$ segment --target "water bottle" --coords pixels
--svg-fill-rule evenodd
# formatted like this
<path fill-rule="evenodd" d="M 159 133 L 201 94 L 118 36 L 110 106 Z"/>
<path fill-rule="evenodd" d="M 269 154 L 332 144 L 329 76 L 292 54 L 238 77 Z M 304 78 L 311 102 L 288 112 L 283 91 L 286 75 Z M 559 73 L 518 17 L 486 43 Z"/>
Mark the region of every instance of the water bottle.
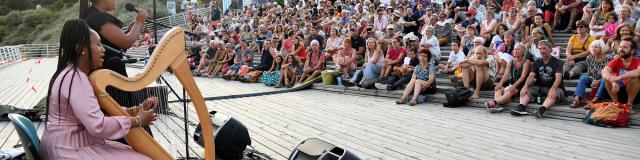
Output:
<path fill-rule="evenodd" d="M 542 100 L 542 96 L 538 95 L 536 98 L 536 102 L 540 105 L 541 105 L 543 101 Z"/>
<path fill-rule="evenodd" d="M 338 85 L 343 86 L 342 77 L 338 76 L 337 79 L 337 81 Z"/>

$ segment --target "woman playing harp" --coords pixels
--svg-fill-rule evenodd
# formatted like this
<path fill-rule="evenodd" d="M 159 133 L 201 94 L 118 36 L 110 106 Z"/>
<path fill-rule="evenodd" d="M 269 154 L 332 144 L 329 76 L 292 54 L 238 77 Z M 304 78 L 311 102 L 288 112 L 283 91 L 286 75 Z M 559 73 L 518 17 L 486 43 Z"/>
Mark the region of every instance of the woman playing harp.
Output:
<path fill-rule="evenodd" d="M 61 35 L 57 69 L 50 81 L 47 99 L 46 122 L 45 131 L 41 143 L 41 158 L 46 159 L 148 159 L 150 158 L 135 151 L 128 146 L 110 140 L 122 138 L 133 128 L 150 124 L 157 119 L 154 109 L 157 103 L 157 99 L 153 98 L 148 99 L 140 106 L 122 110 L 129 113 L 133 117 L 123 116 L 115 116 L 107 117 L 101 110 L 87 75 L 102 67 L 104 52 L 98 33 L 91 29 L 84 20 L 70 20 L 65 23 Z"/>

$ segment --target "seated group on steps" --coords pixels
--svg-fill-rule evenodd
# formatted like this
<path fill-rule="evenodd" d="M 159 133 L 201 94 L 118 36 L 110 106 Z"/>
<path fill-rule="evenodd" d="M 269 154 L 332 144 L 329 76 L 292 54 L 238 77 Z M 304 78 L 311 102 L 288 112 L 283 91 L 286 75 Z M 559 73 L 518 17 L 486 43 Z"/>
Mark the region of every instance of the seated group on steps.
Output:
<path fill-rule="evenodd" d="M 453 1 L 447 0 L 442 3 L 419 0 L 399 0 L 388 4 L 363 0 L 330 1 L 323 0 L 317 2 L 283 4 L 269 3 L 258 7 L 251 6 L 240 12 L 225 14 L 219 24 L 195 18 L 189 23 L 200 36 L 196 39 L 207 45 L 190 47 L 189 53 L 195 74 L 204 76 L 251 82 L 262 81 L 266 86 L 289 87 L 331 74 L 339 85 L 392 91 L 404 90 L 397 104 L 417 105 L 421 95 L 438 93 L 438 88 L 450 85 L 467 88 L 472 91 L 471 99 L 490 98 L 485 106 L 493 113 L 503 112 L 511 104 L 511 115 L 529 115 L 525 107 L 533 101 L 542 105 L 531 113 L 540 119 L 547 110 L 562 101 L 568 102 L 572 108 L 584 107 L 588 109 L 592 104 L 604 101 L 611 101 L 630 104 L 639 101 L 640 78 L 640 25 L 636 24 L 640 14 L 640 4 L 627 0 L 556 1 L 536 1 L 506 0 L 500 4 L 492 0 Z M 494 97 L 484 96 L 483 92 L 494 92 Z"/>

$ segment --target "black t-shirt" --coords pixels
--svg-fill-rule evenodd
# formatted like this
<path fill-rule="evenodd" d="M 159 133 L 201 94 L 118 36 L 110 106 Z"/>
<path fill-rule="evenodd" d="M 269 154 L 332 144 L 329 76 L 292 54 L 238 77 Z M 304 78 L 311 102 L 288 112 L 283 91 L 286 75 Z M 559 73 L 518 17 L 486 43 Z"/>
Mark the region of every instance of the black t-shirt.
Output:
<path fill-rule="evenodd" d="M 406 34 L 412 32 L 416 35 L 418 35 L 418 17 L 413 14 L 410 15 L 412 16 L 405 16 L 404 19 L 407 22 L 415 22 L 416 24 L 416 26 L 405 26 L 404 29 L 403 33 Z"/>
<path fill-rule="evenodd" d="M 316 40 L 320 43 L 319 44 L 320 49 L 324 49 L 324 41 L 325 41 L 324 37 L 323 37 L 319 35 L 311 35 L 309 38 L 309 44 L 308 42 L 307 46 L 310 46 L 310 42 L 314 40 Z"/>
<path fill-rule="evenodd" d="M 352 48 L 356 49 L 357 51 L 359 48 L 360 47 L 366 47 L 366 43 L 365 39 L 360 36 L 356 36 L 358 37 L 351 37 L 351 42 Z"/>
<path fill-rule="evenodd" d="M 262 52 L 260 63 L 259 65 L 254 68 L 254 70 L 267 71 L 270 69 L 273 63 L 274 59 L 274 57 L 272 57 L 268 49 L 263 49 Z"/>
<path fill-rule="evenodd" d="M 125 25 L 119 20 L 115 17 L 105 12 L 101 12 L 93 6 L 87 9 L 86 17 L 83 17 L 86 21 L 90 27 L 92 29 L 98 33 L 101 38 L 101 42 L 102 44 L 121 51 L 126 52 L 126 48 L 120 48 L 105 38 L 101 33 L 101 28 L 104 24 L 108 23 L 112 23 L 121 28 Z M 103 68 L 112 70 L 122 75 L 127 76 L 125 65 L 119 60 L 123 58 L 121 54 L 114 52 L 110 50 L 106 50 L 105 52 Z"/>
<path fill-rule="evenodd" d="M 539 58 L 534 61 L 533 68 L 530 72 L 531 73 L 535 73 L 536 82 L 535 83 L 536 86 L 546 87 L 550 87 L 552 86 L 554 82 L 556 77 L 555 76 L 556 73 L 562 73 L 562 69 L 563 70 L 561 61 L 554 57 L 551 57 L 551 59 L 548 64 L 544 64 L 544 62 L 543 58 Z M 562 88 L 562 80 L 560 84 L 560 88 Z"/>
<path fill-rule="evenodd" d="M 530 27 L 533 23 L 534 25 L 534 19 L 535 15 L 533 16 L 532 16 L 526 19 L 524 23 L 526 24 L 524 25 Z M 532 28 L 530 28 L 530 31 L 534 29 Z"/>

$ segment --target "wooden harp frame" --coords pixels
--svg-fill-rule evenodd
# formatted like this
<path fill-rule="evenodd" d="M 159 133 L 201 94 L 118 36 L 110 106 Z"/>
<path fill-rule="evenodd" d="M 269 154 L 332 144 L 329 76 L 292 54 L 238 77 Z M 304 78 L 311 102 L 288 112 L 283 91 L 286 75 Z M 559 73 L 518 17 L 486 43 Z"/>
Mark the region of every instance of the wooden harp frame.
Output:
<path fill-rule="evenodd" d="M 146 66 L 141 73 L 130 77 L 126 77 L 110 70 L 104 69 L 97 70 L 91 73 L 89 78 L 100 106 L 109 116 L 131 116 L 121 109 L 119 104 L 106 92 L 106 87 L 111 86 L 126 91 L 139 91 L 156 80 L 164 72 L 169 69 L 173 72 L 191 98 L 199 120 L 204 142 L 205 158 L 212 160 L 216 158 L 215 155 L 214 134 L 210 117 L 206 105 L 199 89 L 196 85 L 185 55 L 185 46 L 184 33 L 182 29 L 178 27 L 174 27 L 165 34 L 160 42 L 155 49 Z M 136 127 L 131 129 L 124 138 L 134 150 L 143 154 L 155 160 L 173 159 L 172 155 L 170 154 L 142 128 Z"/>

